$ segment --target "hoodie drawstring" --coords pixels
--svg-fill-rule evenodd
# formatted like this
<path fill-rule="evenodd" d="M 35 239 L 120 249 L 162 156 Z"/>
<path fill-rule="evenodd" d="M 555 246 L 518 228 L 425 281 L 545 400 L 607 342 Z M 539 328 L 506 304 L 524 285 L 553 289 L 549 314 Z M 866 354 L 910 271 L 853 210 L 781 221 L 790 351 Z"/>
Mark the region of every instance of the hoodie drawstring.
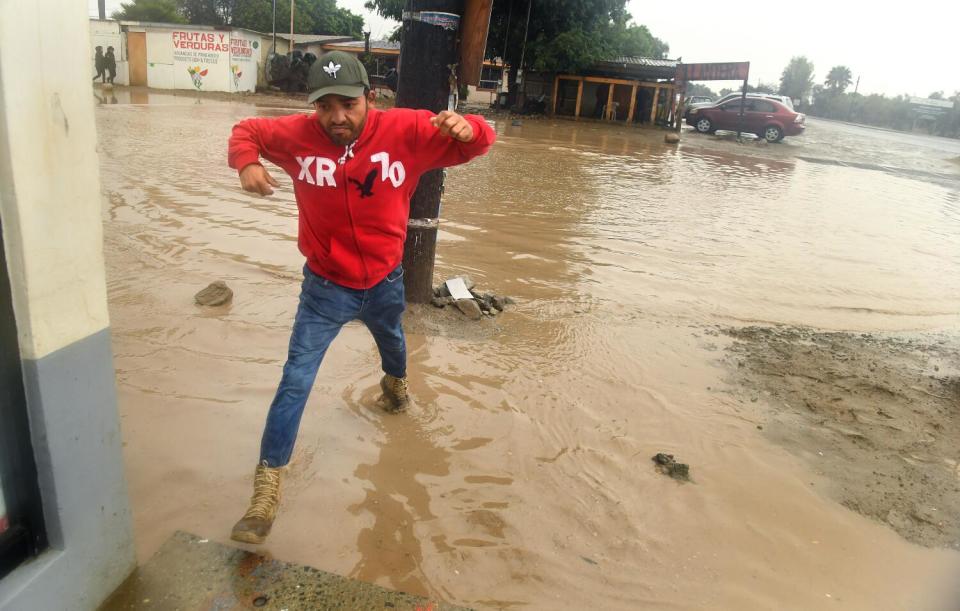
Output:
<path fill-rule="evenodd" d="M 353 141 L 345 147 L 345 150 L 343 154 L 338 160 L 338 165 L 344 165 L 349 157 L 349 159 L 355 158 L 354 157 L 353 149 L 357 141 Z"/>

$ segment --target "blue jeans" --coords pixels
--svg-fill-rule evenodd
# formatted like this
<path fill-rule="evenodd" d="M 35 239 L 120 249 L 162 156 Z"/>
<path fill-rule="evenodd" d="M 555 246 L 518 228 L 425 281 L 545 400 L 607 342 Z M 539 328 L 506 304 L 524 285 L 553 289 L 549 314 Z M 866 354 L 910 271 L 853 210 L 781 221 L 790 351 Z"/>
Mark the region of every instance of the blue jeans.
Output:
<path fill-rule="evenodd" d="M 362 321 L 373 335 L 381 356 L 383 371 L 395 377 L 404 377 L 406 373 L 406 344 L 401 322 L 405 306 L 405 298 L 402 265 L 398 267 L 371 289 L 360 290 L 343 287 L 315 274 L 305 265 L 300 300 L 291 335 L 287 359 L 276 395 L 269 410 L 261 444 L 260 463 L 264 461 L 271 467 L 279 467 L 289 463 L 303 411 L 325 352 L 344 324 L 356 319 Z"/>

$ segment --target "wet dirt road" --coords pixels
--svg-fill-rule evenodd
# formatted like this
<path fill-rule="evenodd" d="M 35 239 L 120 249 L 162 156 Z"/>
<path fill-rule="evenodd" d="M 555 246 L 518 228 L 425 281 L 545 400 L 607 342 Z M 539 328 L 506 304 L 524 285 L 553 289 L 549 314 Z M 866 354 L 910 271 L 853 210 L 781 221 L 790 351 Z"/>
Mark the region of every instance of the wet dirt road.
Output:
<path fill-rule="evenodd" d="M 483 288 L 518 300 L 505 315 L 475 326 L 429 306 L 408 311 L 411 389 L 418 408 L 396 418 L 377 411 L 378 356 L 368 332 L 358 324 L 346 327 L 326 356 L 306 411 L 278 522 L 262 552 L 447 602 L 480 608 L 577 609 L 956 609 L 959 599 L 960 551 L 910 542 L 888 524 L 850 509 L 831 494 L 830 468 L 818 468 L 809 456 L 830 455 L 833 448 L 792 447 L 758 429 L 777 408 L 775 395 L 730 374 L 731 327 L 783 325 L 859 333 L 926 333 L 955 343 L 960 314 L 960 169 L 960 144 L 811 121 L 808 134 L 779 146 L 744 145 L 688 133 L 679 148 L 662 144 L 662 133 L 549 121 L 497 122 L 498 143 L 489 156 L 448 173 L 436 278 L 467 272 Z M 110 305 L 128 478 L 140 560 L 146 560 L 176 528 L 224 542 L 246 504 L 264 416 L 278 380 L 297 298 L 302 260 L 295 246 L 296 210 L 287 176 L 274 198 L 244 195 L 224 159 L 230 126 L 243 117 L 291 112 L 205 99 L 139 94 L 133 103 L 98 108 Z M 195 292 L 215 279 L 226 279 L 237 295 L 226 309 L 202 310 L 192 303 Z M 691 465 L 692 484 L 680 484 L 655 472 L 649 457 L 662 450 Z M 956 375 L 957 361 L 946 358 L 940 366 Z"/>

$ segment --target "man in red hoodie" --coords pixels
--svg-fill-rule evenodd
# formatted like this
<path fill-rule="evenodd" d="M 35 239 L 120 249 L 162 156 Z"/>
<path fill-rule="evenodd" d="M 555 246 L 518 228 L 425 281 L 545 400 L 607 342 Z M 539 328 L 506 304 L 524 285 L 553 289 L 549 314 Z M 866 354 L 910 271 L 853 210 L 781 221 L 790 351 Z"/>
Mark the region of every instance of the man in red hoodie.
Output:
<path fill-rule="evenodd" d="M 304 407 L 325 351 L 344 324 L 358 318 L 369 328 L 380 352 L 384 374 L 380 384 L 389 411 L 398 412 L 407 408 L 406 347 L 401 321 L 405 305 L 402 260 L 411 197 L 424 171 L 460 164 L 485 153 L 495 140 L 494 132 L 481 117 L 407 109 L 377 110 L 365 70 L 353 54 L 335 51 L 324 55 L 312 65 L 308 79 L 309 99 L 316 113 L 244 120 L 235 126 L 229 142 L 228 164 L 239 172 L 242 189 L 265 196 L 279 185 L 260 163 L 261 157 L 280 167 L 292 178 L 299 212 L 298 246 L 307 263 L 282 378 L 267 417 L 249 510 L 231 531 L 233 540 L 261 544 L 269 533 L 279 505 L 281 468 L 289 462 Z"/>

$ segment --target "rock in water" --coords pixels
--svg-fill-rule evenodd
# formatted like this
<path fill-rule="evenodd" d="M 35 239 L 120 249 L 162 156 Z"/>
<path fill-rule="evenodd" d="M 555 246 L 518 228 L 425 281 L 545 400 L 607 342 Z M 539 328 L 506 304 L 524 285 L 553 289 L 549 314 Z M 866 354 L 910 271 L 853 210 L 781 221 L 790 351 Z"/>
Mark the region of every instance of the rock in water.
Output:
<path fill-rule="evenodd" d="M 664 474 L 669 476 L 674 479 L 682 481 L 689 481 L 689 465 L 676 462 L 673 455 L 663 453 L 659 453 L 651 458 L 656 464 L 659 471 Z"/>
<path fill-rule="evenodd" d="M 460 311 L 469 318 L 473 320 L 480 320 L 483 316 L 481 309 L 477 302 L 472 299 L 460 299 L 455 302 L 455 304 Z"/>
<path fill-rule="evenodd" d="M 680 142 L 680 136 L 673 132 L 668 132 L 665 136 L 664 141 L 668 144 L 676 144 Z"/>
<path fill-rule="evenodd" d="M 195 301 L 198 305 L 205 306 L 218 306 L 227 304 L 231 302 L 233 297 L 233 291 L 228 287 L 224 281 L 215 281 L 199 292 L 195 296 Z"/>

